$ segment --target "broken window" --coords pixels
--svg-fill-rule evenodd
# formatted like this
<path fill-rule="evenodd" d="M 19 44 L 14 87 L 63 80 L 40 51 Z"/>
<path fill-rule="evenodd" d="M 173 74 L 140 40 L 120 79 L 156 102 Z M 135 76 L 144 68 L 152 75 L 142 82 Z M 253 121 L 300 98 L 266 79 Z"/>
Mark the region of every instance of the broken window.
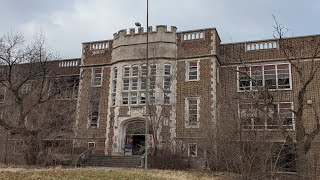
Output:
<path fill-rule="evenodd" d="M 98 128 L 99 112 L 99 102 L 97 101 L 91 101 L 90 104 L 90 128 Z"/>
<path fill-rule="evenodd" d="M 199 115 L 198 110 L 199 98 L 197 97 L 190 97 L 192 98 L 187 98 L 187 115 L 188 119 L 187 119 L 189 127 L 190 126 L 197 126 L 198 124 Z"/>
<path fill-rule="evenodd" d="M 197 144 L 195 143 L 188 143 L 188 156 L 191 157 L 197 157 Z"/>

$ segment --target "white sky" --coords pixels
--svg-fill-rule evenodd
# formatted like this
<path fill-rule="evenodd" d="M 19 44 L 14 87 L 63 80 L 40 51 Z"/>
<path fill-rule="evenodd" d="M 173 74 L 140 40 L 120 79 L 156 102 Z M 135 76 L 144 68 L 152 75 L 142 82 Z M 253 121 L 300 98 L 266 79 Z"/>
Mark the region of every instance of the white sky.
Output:
<path fill-rule="evenodd" d="M 146 0 L 36 0 L 0 0 L 0 34 L 1 36 L 11 31 L 22 33 L 27 41 L 32 39 L 33 35 L 41 31 L 45 34 L 48 46 L 63 58 L 76 58 L 81 56 L 81 43 L 89 41 L 112 39 L 114 33 L 121 29 L 133 28 L 135 22 L 139 21 L 144 27 L 146 20 Z M 173 25 L 177 27 L 179 31 L 212 27 L 216 27 L 223 43 L 273 38 L 273 20 L 272 15 L 276 16 L 279 22 L 289 29 L 289 36 L 293 35 L 297 36 L 313 34 L 320 34 L 320 0 L 207 0 L 149 0 L 150 5 L 149 16 L 149 24 L 154 26 L 160 24 L 169 26 Z"/>

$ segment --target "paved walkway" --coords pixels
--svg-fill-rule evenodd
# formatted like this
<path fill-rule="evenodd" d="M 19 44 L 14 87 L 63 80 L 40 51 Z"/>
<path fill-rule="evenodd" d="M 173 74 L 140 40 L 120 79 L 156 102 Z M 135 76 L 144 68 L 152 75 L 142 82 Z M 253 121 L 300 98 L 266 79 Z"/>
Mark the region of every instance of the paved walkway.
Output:
<path fill-rule="evenodd" d="M 45 171 L 62 170 L 68 170 L 85 169 L 92 169 L 99 170 L 110 171 L 119 169 L 123 169 L 124 168 L 112 167 L 93 167 L 75 168 L 68 168 L 70 167 L 64 168 L 58 167 L 56 168 L 0 168 L 0 172 L 26 172 L 24 173 L 31 172 L 36 172 Z"/>

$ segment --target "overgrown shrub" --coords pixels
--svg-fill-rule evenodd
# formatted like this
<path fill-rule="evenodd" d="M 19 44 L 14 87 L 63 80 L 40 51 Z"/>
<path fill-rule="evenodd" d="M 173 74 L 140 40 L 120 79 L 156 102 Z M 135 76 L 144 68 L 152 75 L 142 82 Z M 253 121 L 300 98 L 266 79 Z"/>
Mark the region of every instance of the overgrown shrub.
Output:
<path fill-rule="evenodd" d="M 175 154 L 170 151 L 171 150 L 161 149 L 161 150 L 157 150 L 157 151 L 155 154 L 154 152 L 148 155 L 150 166 L 151 168 L 162 169 L 182 170 L 184 170 L 191 167 L 188 161 L 188 160 L 182 157 L 181 154 Z"/>

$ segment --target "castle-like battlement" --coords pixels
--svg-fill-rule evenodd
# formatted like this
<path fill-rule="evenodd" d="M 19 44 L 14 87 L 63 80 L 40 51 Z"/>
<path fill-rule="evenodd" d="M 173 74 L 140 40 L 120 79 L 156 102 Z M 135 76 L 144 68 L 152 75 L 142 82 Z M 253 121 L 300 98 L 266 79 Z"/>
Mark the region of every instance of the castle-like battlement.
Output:
<path fill-rule="evenodd" d="M 130 28 L 128 32 L 127 29 L 123 29 L 118 31 L 118 33 L 114 33 L 113 35 L 115 40 L 116 39 L 120 37 L 131 36 L 138 35 L 142 35 L 147 33 L 147 29 L 146 31 L 143 27 L 139 27 L 137 33 L 135 28 Z M 157 25 L 155 31 L 151 30 L 153 29 L 152 26 L 149 26 L 148 29 L 149 29 L 149 33 L 176 33 L 177 29 L 175 26 L 171 26 L 170 30 L 169 31 L 166 25 Z"/>
<path fill-rule="evenodd" d="M 147 37 L 148 33 L 148 42 L 150 43 L 149 50 L 149 57 L 157 57 L 174 58 L 176 54 L 176 42 L 177 38 L 176 34 L 177 28 L 172 25 L 169 31 L 166 25 L 157 25 L 155 30 L 153 30 L 152 26 L 148 26 L 148 31 L 142 27 L 138 28 L 138 30 L 136 33 L 136 29 L 130 29 L 129 31 L 125 30 L 121 30 L 114 34 L 114 38 L 112 48 L 112 61 L 115 62 L 120 60 L 137 59 L 141 59 L 145 58 L 145 52 Z"/>

